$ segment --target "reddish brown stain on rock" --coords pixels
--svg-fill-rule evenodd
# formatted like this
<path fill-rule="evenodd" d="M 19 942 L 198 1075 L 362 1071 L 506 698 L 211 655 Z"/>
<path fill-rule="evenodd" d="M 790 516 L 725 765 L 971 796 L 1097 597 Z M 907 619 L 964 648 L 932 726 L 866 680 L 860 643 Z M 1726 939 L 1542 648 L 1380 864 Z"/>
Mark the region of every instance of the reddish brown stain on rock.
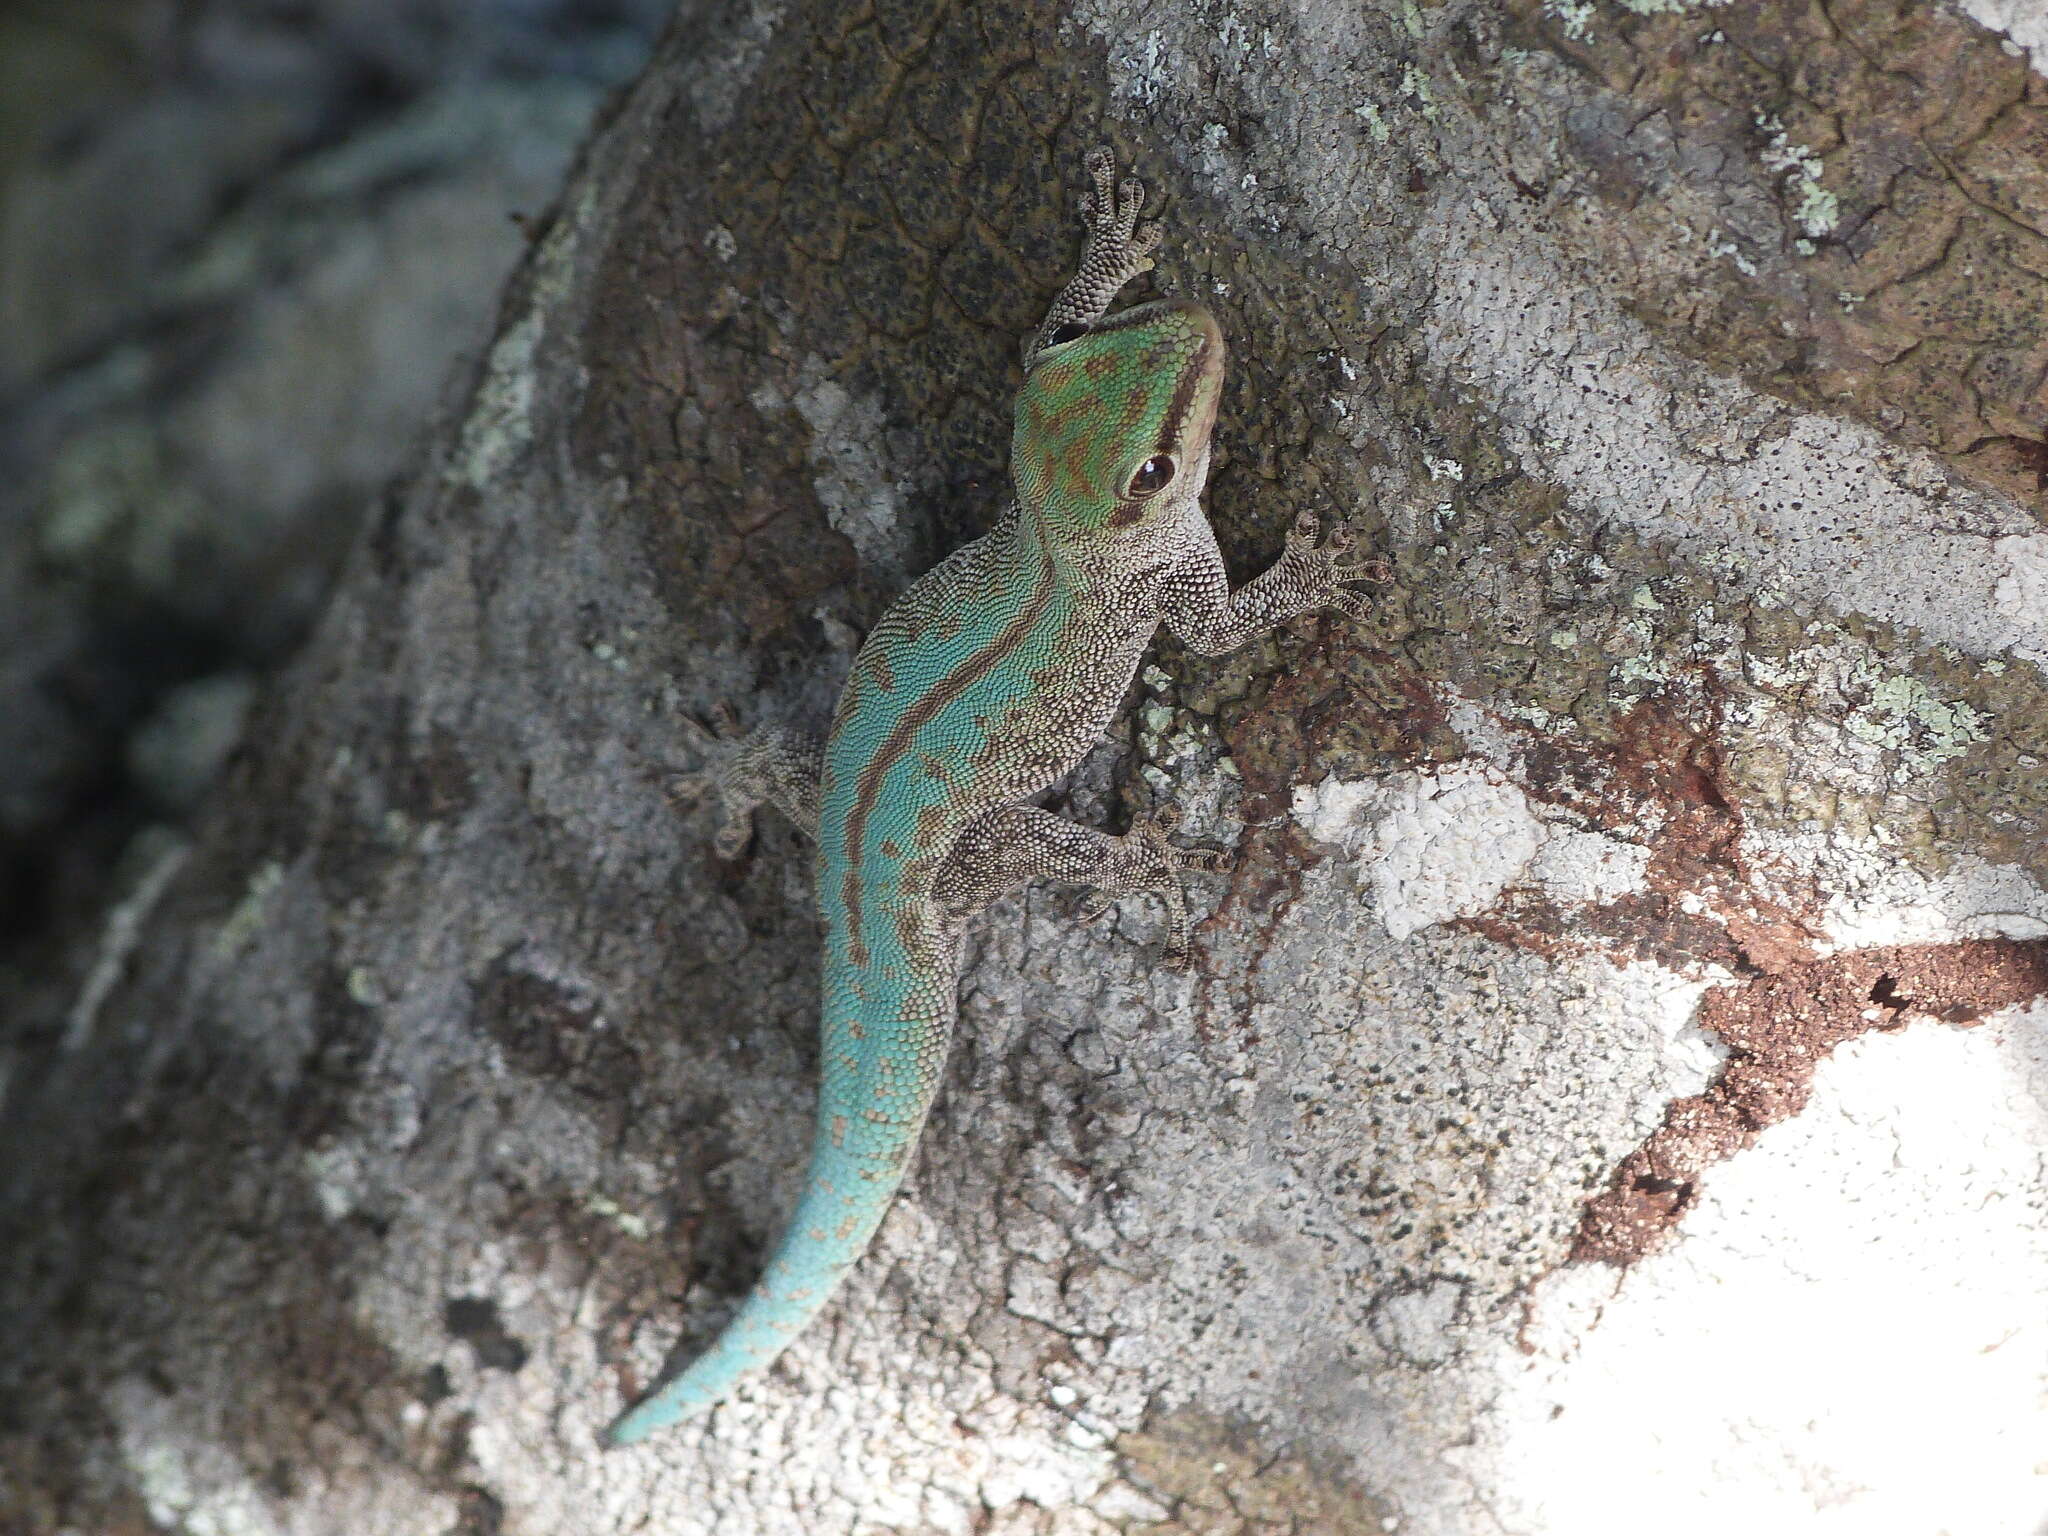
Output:
<path fill-rule="evenodd" d="M 1837 1045 L 1874 1029 L 1892 1029 L 1921 1016 L 1966 1026 L 1997 1010 L 2048 995 L 2048 941 L 1985 940 L 1950 944 L 1872 948 L 1818 960 L 1707 993 L 1697 1022 L 1727 1044 L 1731 1055 L 1705 1092 L 1673 1102 L 1658 1130 L 1620 1164 L 1607 1190 L 1588 1201 L 1570 1257 L 1624 1267 L 1657 1247 L 1695 1200 L 1700 1177 L 1713 1164 L 1752 1144 L 1761 1131 L 1800 1112 L 1809 1099 L 1815 1068 Z"/>

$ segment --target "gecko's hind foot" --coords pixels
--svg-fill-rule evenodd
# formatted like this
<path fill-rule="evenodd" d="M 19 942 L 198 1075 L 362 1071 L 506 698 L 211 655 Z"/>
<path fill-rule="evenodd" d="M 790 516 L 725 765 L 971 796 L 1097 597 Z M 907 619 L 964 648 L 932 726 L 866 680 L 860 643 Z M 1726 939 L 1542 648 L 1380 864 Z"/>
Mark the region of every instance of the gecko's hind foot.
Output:
<path fill-rule="evenodd" d="M 1094 893 L 1095 901 L 1083 916 L 1089 922 L 1104 914 L 1123 895 L 1142 892 L 1158 895 L 1166 908 L 1168 931 L 1164 957 L 1175 970 L 1186 970 L 1192 961 L 1190 924 L 1182 878 L 1188 871 L 1227 873 L 1234 865 L 1234 855 L 1227 849 L 1203 846 L 1181 848 L 1169 841 L 1182 819 L 1179 808 L 1169 803 L 1136 817 L 1129 832 L 1117 840 Z"/>
<path fill-rule="evenodd" d="M 710 797 L 719 800 L 724 815 L 713 839 L 717 855 L 731 861 L 743 852 L 752 834 L 752 811 L 768 797 L 768 783 L 761 759 L 761 732 L 742 732 L 736 711 L 724 700 L 711 705 L 708 724 L 689 714 L 679 716 L 683 733 L 701 761 L 697 769 L 673 771 L 665 775 L 665 789 L 671 804 L 679 811 L 690 811 Z"/>

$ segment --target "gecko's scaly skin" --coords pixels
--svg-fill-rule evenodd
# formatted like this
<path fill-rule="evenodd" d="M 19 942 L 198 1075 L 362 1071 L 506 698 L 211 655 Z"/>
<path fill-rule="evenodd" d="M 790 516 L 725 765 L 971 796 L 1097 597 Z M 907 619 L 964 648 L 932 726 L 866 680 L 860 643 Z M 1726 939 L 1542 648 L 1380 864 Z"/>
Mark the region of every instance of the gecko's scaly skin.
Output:
<path fill-rule="evenodd" d="M 1233 595 L 1200 502 L 1225 353 L 1216 319 L 1194 303 L 1165 299 L 1102 318 L 1117 290 L 1149 266 L 1157 231 L 1136 224 L 1143 188 L 1115 182 L 1113 161 L 1096 152 L 1082 266 L 1029 346 L 1011 443 L 1014 499 L 994 529 L 917 581 L 885 614 L 856 658 L 822 750 L 783 727 L 697 736 L 709 769 L 681 781 L 687 792 L 717 791 L 727 811 L 717 846 L 729 856 L 743 847 L 753 806 L 772 800 L 818 838 L 817 898 L 824 929 L 821 1094 L 812 1156 L 801 1200 L 764 1275 L 727 1328 L 693 1364 L 615 1423 L 608 1438 L 618 1446 L 703 1412 L 779 1354 L 822 1307 L 866 1247 L 901 1181 L 937 1087 L 955 1015 L 957 939 L 964 922 L 1009 888 L 1036 877 L 1093 887 L 1105 897 L 1149 890 L 1167 901 L 1170 958 L 1183 963 L 1189 938 L 1179 879 L 1186 868 L 1221 868 L 1219 854 L 1172 847 L 1170 807 L 1115 838 L 1019 803 L 1072 770 L 1103 732 L 1160 622 L 1202 653 L 1224 652 L 1294 614 L 1327 604 L 1360 615 L 1367 604 L 1346 586 L 1371 574 L 1340 530 L 1318 547 L 1313 519 L 1296 524 L 1280 562 Z"/>

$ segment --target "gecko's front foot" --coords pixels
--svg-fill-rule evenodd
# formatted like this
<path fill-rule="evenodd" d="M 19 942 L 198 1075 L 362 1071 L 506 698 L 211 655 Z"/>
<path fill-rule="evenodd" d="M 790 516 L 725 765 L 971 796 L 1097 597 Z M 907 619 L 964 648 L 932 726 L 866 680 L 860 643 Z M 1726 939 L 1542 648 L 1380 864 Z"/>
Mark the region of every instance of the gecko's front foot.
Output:
<path fill-rule="evenodd" d="M 1094 187 L 1080 202 L 1081 217 L 1088 230 L 1082 260 L 1084 272 L 1093 266 L 1116 276 L 1112 287 L 1118 288 L 1155 266 L 1152 254 L 1163 240 L 1163 227 L 1156 223 L 1137 223 L 1147 194 L 1143 181 L 1133 177 L 1117 182 L 1114 152 L 1104 144 L 1091 151 L 1086 164 Z"/>
<path fill-rule="evenodd" d="M 1356 537 L 1349 528 L 1339 524 L 1321 538 L 1321 522 L 1316 513 L 1301 512 L 1289 532 L 1279 564 L 1287 584 L 1296 588 L 1307 598 L 1306 608 L 1333 607 L 1358 620 L 1369 616 L 1373 608 L 1371 600 L 1350 588 L 1357 582 L 1382 584 L 1392 579 L 1392 564 L 1382 557 L 1363 558 L 1355 553 Z"/>
<path fill-rule="evenodd" d="M 1085 334 L 1125 285 L 1154 266 L 1153 253 L 1161 243 L 1164 231 L 1157 223 L 1138 223 L 1146 195 L 1144 184 L 1134 177 L 1118 183 L 1114 153 L 1106 146 L 1098 146 L 1086 157 L 1093 190 L 1082 197 L 1079 207 L 1086 233 L 1078 272 L 1057 297 L 1043 324 L 1025 344 L 1024 356 L 1027 363 L 1038 351 Z"/>
<path fill-rule="evenodd" d="M 1182 880 L 1187 871 L 1228 872 L 1235 858 L 1228 850 L 1207 847 L 1179 848 L 1169 838 L 1181 821 L 1179 808 L 1169 803 L 1135 819 L 1129 832 L 1116 840 L 1093 888 L 1097 899 L 1083 917 L 1090 922 L 1104 913 L 1122 895 L 1144 892 L 1158 895 L 1166 907 L 1168 926 L 1166 960 L 1173 969 L 1186 970 L 1191 962 L 1190 925 Z"/>

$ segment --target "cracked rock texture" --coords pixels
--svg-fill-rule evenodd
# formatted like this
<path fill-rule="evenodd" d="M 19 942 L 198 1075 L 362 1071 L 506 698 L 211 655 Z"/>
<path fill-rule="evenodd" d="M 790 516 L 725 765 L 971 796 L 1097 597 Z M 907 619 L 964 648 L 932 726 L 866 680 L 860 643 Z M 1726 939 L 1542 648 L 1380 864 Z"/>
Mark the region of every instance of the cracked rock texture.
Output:
<path fill-rule="evenodd" d="M 1996 8 L 1643 0 L 835 6 L 690 4 L 568 177 L 423 463 L 377 506 L 297 662 L 251 703 L 246 745 L 188 833 L 138 840 L 95 933 L 0 1058 L 0 1496 L 27 1531 L 329 1532 L 1502 1533 L 1561 1536 L 1768 1531 L 2009 1536 L 2048 1517 L 2048 1343 L 2038 1312 L 2048 1268 L 2048 538 L 2041 501 L 2048 89 Z M 917 1165 L 867 1262 L 787 1358 L 703 1424 L 600 1458 L 596 1430 L 729 1315 L 796 1190 L 814 1087 L 815 944 L 803 845 L 771 820 L 732 864 L 662 799 L 687 709 L 818 721 L 855 645 L 905 578 L 986 525 L 1000 497 L 1017 345 L 1067 271 L 1080 156 L 1106 136 L 1148 177 L 1169 234 L 1153 284 L 1213 304 L 1234 349 L 1209 500 L 1227 556 L 1249 576 L 1304 509 L 1347 518 L 1397 572 L 1369 622 L 1313 618 L 1217 662 L 1159 647 L 1116 733 L 1052 802 L 1099 826 L 1171 795 L 1191 839 L 1234 842 L 1236 870 L 1201 881 L 1195 973 L 1158 964 L 1159 913 L 1134 900 L 1087 928 L 1070 892 L 1027 891 L 969 935 L 958 1044 Z"/>

